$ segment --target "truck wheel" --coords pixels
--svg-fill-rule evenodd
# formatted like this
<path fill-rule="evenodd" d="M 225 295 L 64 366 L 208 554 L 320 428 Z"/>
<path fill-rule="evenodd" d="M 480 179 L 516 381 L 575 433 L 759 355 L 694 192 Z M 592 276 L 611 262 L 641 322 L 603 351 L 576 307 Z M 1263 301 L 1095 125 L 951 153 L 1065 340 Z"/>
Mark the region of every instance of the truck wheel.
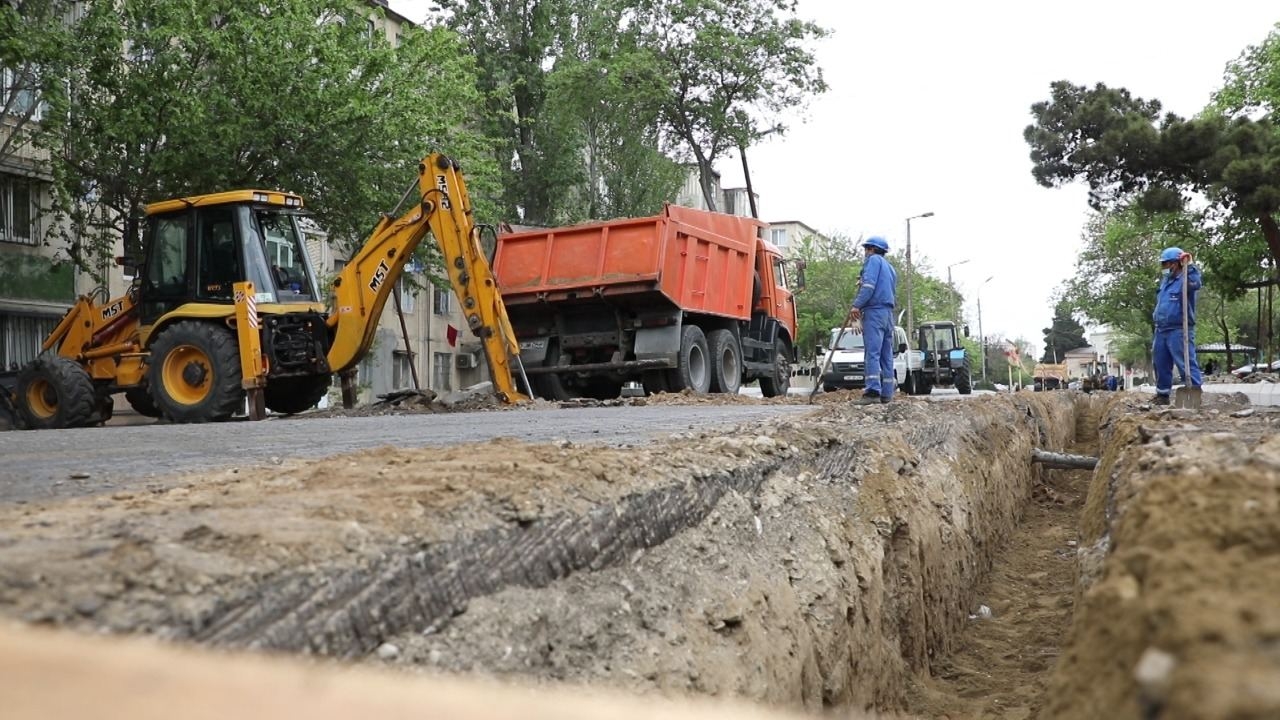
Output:
<path fill-rule="evenodd" d="M 571 399 L 575 396 L 567 388 L 562 376 L 554 374 L 543 374 L 531 377 L 530 381 L 541 398 L 557 402 Z M 549 338 L 543 367 L 559 365 L 560 352 L 558 338 Z"/>
<path fill-rule="evenodd" d="M 704 394 L 709 391 L 711 380 L 711 373 L 708 360 L 708 350 L 706 337 L 702 329 L 695 325 L 685 325 L 682 330 L 680 350 L 677 369 L 668 371 L 667 383 L 671 391 L 678 392 L 687 388 L 696 394 Z"/>
<path fill-rule="evenodd" d="M 241 386 L 242 374 L 237 344 L 231 331 L 223 326 L 204 321 L 181 321 L 163 330 L 152 346 L 149 383 L 154 403 L 164 416 L 175 422 L 190 423 L 226 420 L 242 407 L 245 394 Z"/>
<path fill-rule="evenodd" d="M 129 405 L 139 414 L 147 417 L 158 418 L 161 414 L 154 401 L 148 389 L 143 386 L 128 389 L 125 393 L 125 398 Z"/>
<path fill-rule="evenodd" d="M 652 395 L 658 393 L 665 393 L 669 391 L 667 383 L 667 379 L 668 371 L 662 370 L 651 370 L 642 372 L 642 384 L 645 391 L 646 395 Z"/>
<path fill-rule="evenodd" d="M 92 381 L 85 368 L 70 359 L 58 355 L 46 354 L 38 357 L 21 370 L 16 384 L 18 404 L 25 424 L 30 429 L 46 429 L 80 427 L 92 423 L 95 417 L 97 399 Z"/>
<path fill-rule="evenodd" d="M 295 414 L 315 407 L 328 391 L 332 381 L 329 375 L 314 375 L 312 376 L 290 377 L 269 379 L 263 393 L 266 408 L 281 414 Z"/>
<path fill-rule="evenodd" d="M 969 395 L 972 391 L 972 385 L 970 371 L 967 365 L 956 370 L 953 376 L 954 384 L 960 395 Z"/>
<path fill-rule="evenodd" d="M 775 341 L 772 375 L 760 377 L 760 386 L 763 397 L 785 396 L 789 390 L 790 380 L 790 363 L 788 346 L 783 339 L 779 338 Z"/>
<path fill-rule="evenodd" d="M 710 362 L 710 392 L 736 394 L 741 386 L 743 371 L 743 364 L 740 345 L 732 332 L 726 329 L 716 329 L 707 335 L 708 355 Z"/>

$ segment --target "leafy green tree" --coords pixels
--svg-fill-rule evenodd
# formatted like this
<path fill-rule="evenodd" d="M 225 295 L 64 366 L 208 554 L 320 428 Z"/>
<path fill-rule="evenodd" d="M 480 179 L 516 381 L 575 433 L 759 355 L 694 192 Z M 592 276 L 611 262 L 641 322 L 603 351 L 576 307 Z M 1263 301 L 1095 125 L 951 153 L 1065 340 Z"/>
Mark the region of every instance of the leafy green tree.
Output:
<path fill-rule="evenodd" d="M 1150 214 L 1135 207 L 1122 207 L 1112 212 L 1095 214 L 1088 220 L 1084 233 L 1084 246 L 1077 258 L 1075 275 L 1067 282 L 1063 298 L 1077 314 L 1097 324 L 1106 325 L 1119 332 L 1151 338 L 1156 285 L 1159 277 L 1158 257 L 1163 248 L 1176 245 L 1193 251 L 1205 243 L 1195 216 L 1183 213 Z"/>
<path fill-rule="evenodd" d="M 617 32 L 624 23 L 625 4 L 577 0 L 561 0 L 572 9 L 576 22 L 562 24 L 559 45 L 562 53 L 546 79 L 548 122 L 564 131 L 581 153 L 583 174 L 572 199 L 564 204 L 574 208 L 569 219 L 603 219 L 656 214 L 676 194 L 685 174 L 682 168 L 661 151 L 660 103 L 665 91 L 645 49 L 636 46 L 634 34 Z"/>
<path fill-rule="evenodd" d="M 67 20 L 76 5 L 68 0 L 17 0 L 0 4 L 0 70 L 6 73 L 5 82 L 0 83 L 0 118 L 4 118 L 3 131 L 0 135 L 0 165 L 16 166 L 23 164 L 23 158 L 30 153 L 33 135 L 41 116 L 42 104 L 62 92 L 64 86 L 57 80 L 70 57 L 69 51 L 70 29 Z"/>
<path fill-rule="evenodd" d="M 1043 363 L 1060 363 L 1064 354 L 1068 351 L 1089 345 L 1084 336 L 1084 328 L 1072 315 L 1072 308 L 1070 302 L 1064 299 L 1056 302 L 1053 319 L 1050 327 L 1043 330 L 1045 351 L 1041 359 Z"/>
<path fill-rule="evenodd" d="M 55 209 L 71 220 L 64 237 L 79 260 L 123 233 L 127 248 L 136 253 L 144 202 L 239 187 L 274 187 L 300 192 L 333 238 L 363 238 L 381 211 L 390 209 L 416 175 L 416 163 L 433 145 L 458 157 L 468 171 L 474 195 L 483 197 L 492 165 L 478 137 L 465 129 L 477 100 L 473 67 L 456 35 L 446 30 L 406 27 L 397 47 L 370 31 L 372 7 L 347 0 L 282 0 L 269 7 L 247 0 L 218 0 L 196 4 L 167 0 L 125 0 L 115 3 L 91 3 L 76 27 L 71 52 L 76 61 L 63 78 L 71 93 L 53 98 L 40 140 L 52 153 L 56 192 Z"/>
<path fill-rule="evenodd" d="M 1280 229 L 1274 217 L 1280 206 L 1280 136 L 1270 116 L 1205 114 L 1189 120 L 1169 113 L 1160 118 L 1161 103 L 1133 97 L 1128 91 L 1099 84 L 1091 88 L 1060 81 L 1051 85 L 1051 99 L 1031 106 L 1035 122 L 1023 131 L 1034 163 L 1033 176 L 1041 184 L 1051 188 L 1083 178 L 1089 183 L 1091 204 L 1097 209 L 1135 200 L 1147 210 L 1177 210 L 1190 196 L 1199 194 L 1211 201 L 1209 213 L 1251 223 L 1255 231 L 1231 239 L 1249 247 L 1237 257 L 1253 259 L 1232 282 L 1233 286 L 1262 274 L 1262 257 L 1280 258 Z"/>
<path fill-rule="evenodd" d="M 807 236 L 801 239 L 793 251 L 793 256 L 805 261 L 806 290 L 797 296 L 798 334 L 797 343 L 803 356 L 808 356 L 816 345 L 829 345 L 828 335 L 830 328 L 841 326 L 846 318 L 856 289 L 864 252 L 858 248 L 856 240 L 843 235 L 835 235 L 829 238 L 818 236 Z"/>
<path fill-rule="evenodd" d="M 828 34 L 816 24 L 796 18 L 796 0 L 629 0 L 638 43 L 652 54 L 652 63 L 663 80 L 666 94 L 662 102 L 663 127 L 691 153 L 698 166 L 703 194 L 709 208 L 718 209 L 712 182 L 715 162 L 728 151 L 751 146 L 769 133 L 785 133 L 786 127 L 777 119 L 781 113 L 798 108 L 811 96 L 827 90 L 823 74 L 807 44 Z"/>

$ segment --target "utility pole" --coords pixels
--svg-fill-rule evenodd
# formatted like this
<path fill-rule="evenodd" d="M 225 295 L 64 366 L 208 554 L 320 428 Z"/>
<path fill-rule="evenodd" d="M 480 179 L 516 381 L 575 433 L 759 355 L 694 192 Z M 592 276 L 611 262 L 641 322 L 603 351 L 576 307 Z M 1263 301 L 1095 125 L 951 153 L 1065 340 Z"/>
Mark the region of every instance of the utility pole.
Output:
<path fill-rule="evenodd" d="M 906 280 L 907 324 L 907 333 L 910 341 L 914 341 L 914 325 L 912 279 L 914 272 L 912 262 L 911 227 L 911 220 L 931 217 L 935 214 L 931 211 L 919 215 L 908 217 L 906 221 L 906 255 L 907 275 Z"/>
<path fill-rule="evenodd" d="M 970 260 L 966 259 L 947 266 L 947 280 L 950 288 L 952 299 L 952 304 L 953 318 L 957 324 L 961 324 L 959 310 L 957 293 L 952 279 L 951 268 L 967 263 Z"/>
<path fill-rule="evenodd" d="M 984 384 L 987 380 L 987 369 L 986 342 L 983 330 L 981 302 L 980 295 L 982 287 L 993 279 L 993 275 L 982 282 L 975 293 L 977 302 L 978 319 L 979 323 L 980 349 L 982 368 L 982 377 Z"/>

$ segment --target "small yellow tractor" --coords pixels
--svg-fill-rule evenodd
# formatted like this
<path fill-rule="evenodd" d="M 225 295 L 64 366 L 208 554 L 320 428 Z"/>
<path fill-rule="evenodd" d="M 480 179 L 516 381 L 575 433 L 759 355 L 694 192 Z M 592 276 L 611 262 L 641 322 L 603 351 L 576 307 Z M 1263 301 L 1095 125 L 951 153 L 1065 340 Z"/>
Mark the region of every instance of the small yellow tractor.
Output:
<path fill-rule="evenodd" d="M 415 249 L 429 232 L 439 244 L 445 268 L 471 331 L 481 340 L 496 392 L 509 403 L 521 400 L 511 369 L 520 352 L 475 225 L 466 185 L 455 161 L 434 153 L 420 162 L 418 178 L 404 196 L 417 199 L 403 215 L 384 214 L 371 234 L 335 279 L 332 298 L 323 297 L 306 251 L 299 222 L 304 207 L 300 196 L 278 191 L 240 190 L 157 202 L 146 206 L 145 254 L 132 287 L 121 297 L 107 298 L 104 293 L 81 296 L 43 343 L 41 355 L 21 370 L 0 377 L 0 404 L 14 407 L 20 425 L 31 428 L 78 427 L 105 421 L 110 415 L 113 395 L 120 392 L 139 413 L 180 423 L 225 420 L 245 408 L 251 419 L 264 418 L 266 410 L 293 414 L 313 407 L 331 386 L 334 374 L 341 378 L 344 405 L 354 404 L 356 366 L 369 349 L 384 306 Z"/>

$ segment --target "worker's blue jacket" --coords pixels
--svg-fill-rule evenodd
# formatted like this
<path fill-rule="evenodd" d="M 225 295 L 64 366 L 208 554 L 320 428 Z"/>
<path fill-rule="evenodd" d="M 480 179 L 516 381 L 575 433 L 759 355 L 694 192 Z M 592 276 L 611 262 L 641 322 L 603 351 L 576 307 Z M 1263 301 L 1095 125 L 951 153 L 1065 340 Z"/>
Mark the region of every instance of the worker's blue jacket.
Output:
<path fill-rule="evenodd" d="M 860 275 L 860 288 L 851 306 L 860 310 L 872 308 L 892 308 L 895 302 L 896 284 L 896 272 L 887 260 L 880 254 L 871 254 L 866 260 Z"/>
<path fill-rule="evenodd" d="M 1156 331 L 1165 330 L 1182 329 L 1182 307 L 1181 303 L 1182 287 L 1182 277 L 1171 273 L 1162 277 L 1157 293 L 1155 310 L 1153 316 Z M 1193 265 L 1188 265 L 1186 269 L 1190 302 L 1188 306 L 1188 325 L 1194 327 L 1196 320 L 1196 298 L 1201 285 L 1200 271 Z"/>

